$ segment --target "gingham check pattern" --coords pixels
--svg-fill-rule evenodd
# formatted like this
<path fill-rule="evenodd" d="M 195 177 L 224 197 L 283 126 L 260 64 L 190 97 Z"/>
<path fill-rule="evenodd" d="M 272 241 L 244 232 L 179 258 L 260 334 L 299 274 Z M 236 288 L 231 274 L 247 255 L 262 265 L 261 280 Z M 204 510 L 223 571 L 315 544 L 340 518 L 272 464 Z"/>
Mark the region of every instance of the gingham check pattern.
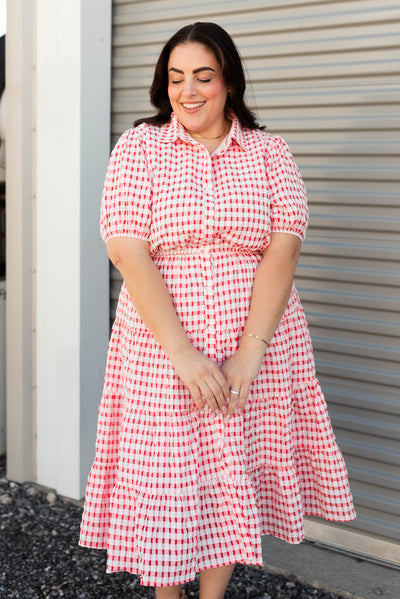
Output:
<path fill-rule="evenodd" d="M 110 341 L 103 396 L 99 412 L 96 457 L 88 481 L 80 545 L 108 549 L 107 572 L 122 570 L 140 574 L 142 585 L 164 586 L 189 581 L 202 569 L 231 563 L 262 564 L 260 534 L 272 534 L 294 544 L 303 540 L 303 515 L 317 515 L 331 520 L 348 521 L 355 517 L 345 466 L 333 434 L 320 386 L 316 378 L 312 348 L 303 310 L 294 286 L 288 306 L 268 349 L 245 411 L 225 425 L 221 418 L 199 413 L 168 359 L 137 314 L 123 285 Z M 264 132 L 242 129 L 235 117 L 229 135 L 212 156 L 186 133 L 173 114 L 170 122 L 161 127 L 144 124 L 123 134 L 113 151 L 108 168 L 102 203 L 101 230 L 104 242 L 115 236 L 133 236 L 150 242 L 152 256 L 167 283 L 178 314 L 193 344 L 220 364 L 236 350 L 247 315 L 255 271 L 273 230 L 304 237 L 308 217 L 303 181 L 285 142 Z"/>

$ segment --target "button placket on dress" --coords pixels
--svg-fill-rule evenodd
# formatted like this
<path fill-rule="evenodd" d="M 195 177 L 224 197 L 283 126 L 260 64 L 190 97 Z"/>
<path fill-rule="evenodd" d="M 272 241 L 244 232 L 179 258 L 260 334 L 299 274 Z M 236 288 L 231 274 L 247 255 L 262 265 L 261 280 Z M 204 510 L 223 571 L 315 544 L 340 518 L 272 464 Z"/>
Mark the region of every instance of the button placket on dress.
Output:
<path fill-rule="evenodd" d="M 211 157 L 205 148 L 203 149 L 206 154 L 204 161 L 204 187 L 203 191 L 204 205 L 204 221 L 205 243 L 202 254 L 203 260 L 203 270 L 206 327 L 207 349 L 210 355 L 215 355 L 216 349 L 216 340 L 215 327 L 216 323 L 215 314 L 214 279 L 211 245 L 213 243 L 215 219 L 214 192 L 212 177 L 212 172 Z"/>
<path fill-rule="evenodd" d="M 207 154 L 205 170 L 204 202 L 205 212 L 205 230 L 207 243 L 204 247 L 203 255 L 204 259 L 204 272 L 205 304 L 207 347 L 210 356 L 217 357 L 216 302 L 215 293 L 213 244 L 215 243 L 215 198 L 213 180 L 213 173 L 212 156 Z M 222 459 L 225 444 L 223 418 L 214 420 L 213 426 L 214 430 L 215 447 L 218 449 L 218 460 Z"/>

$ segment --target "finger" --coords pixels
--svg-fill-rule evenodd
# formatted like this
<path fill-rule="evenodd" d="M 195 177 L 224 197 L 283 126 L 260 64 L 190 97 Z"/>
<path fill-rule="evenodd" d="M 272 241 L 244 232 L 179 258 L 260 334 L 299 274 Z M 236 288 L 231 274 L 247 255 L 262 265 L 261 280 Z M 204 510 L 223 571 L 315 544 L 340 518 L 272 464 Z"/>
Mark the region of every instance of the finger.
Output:
<path fill-rule="evenodd" d="M 247 402 L 249 391 L 249 385 L 247 384 L 243 384 L 240 390 L 240 393 L 237 405 L 237 409 L 238 413 L 241 413 L 245 407 L 245 406 Z"/>
<path fill-rule="evenodd" d="M 236 410 L 238 404 L 240 393 L 240 384 L 236 383 L 232 383 L 232 386 L 230 392 L 230 399 L 228 408 L 227 413 L 228 420 L 231 418 Z"/>
<path fill-rule="evenodd" d="M 217 405 L 219 410 L 225 411 L 227 406 L 227 400 L 228 396 L 224 392 L 217 380 L 213 377 L 212 377 L 206 381 L 206 382 L 214 396 Z"/>
<path fill-rule="evenodd" d="M 213 373 L 213 375 L 215 379 L 219 385 L 222 391 L 224 399 L 230 398 L 230 389 L 229 384 L 225 376 L 218 366 Z"/>
<path fill-rule="evenodd" d="M 216 412 L 219 409 L 213 393 L 208 385 L 205 381 L 200 381 L 198 385 L 204 400 L 211 410 L 212 412 Z"/>
<path fill-rule="evenodd" d="M 191 387 L 190 386 L 189 390 L 194 401 L 199 411 L 203 411 L 204 410 L 205 402 L 200 390 L 197 385 L 195 385 Z"/>

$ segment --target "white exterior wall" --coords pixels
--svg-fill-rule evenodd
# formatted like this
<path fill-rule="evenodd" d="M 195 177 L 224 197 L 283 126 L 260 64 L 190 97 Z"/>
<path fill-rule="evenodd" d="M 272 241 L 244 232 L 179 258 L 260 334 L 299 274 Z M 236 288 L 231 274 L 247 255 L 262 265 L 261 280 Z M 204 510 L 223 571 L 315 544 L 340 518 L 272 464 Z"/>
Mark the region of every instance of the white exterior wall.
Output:
<path fill-rule="evenodd" d="M 12 107 L 7 116 L 7 135 L 10 141 L 7 147 L 7 211 L 8 343 L 7 352 L 8 438 L 7 457 L 9 478 L 20 481 L 34 480 L 72 498 L 82 498 L 94 450 L 97 410 L 101 393 L 109 328 L 108 311 L 108 261 L 98 226 L 101 191 L 109 153 L 110 110 L 111 2 L 107 0 L 37 0 L 35 4 L 27 0 L 8 3 L 9 24 L 7 36 L 7 49 L 18 49 L 10 54 L 7 73 L 8 96 Z M 35 53 L 37 58 L 37 70 L 33 69 Z"/>
<path fill-rule="evenodd" d="M 80 498 L 84 492 L 87 475 L 94 453 L 96 416 L 102 388 L 108 333 L 108 260 L 99 233 L 99 211 L 103 180 L 109 154 L 109 130 L 110 42 L 111 6 L 108 0 L 73 0 L 69 1 L 37 0 L 37 321 L 37 481 L 71 497 Z"/>

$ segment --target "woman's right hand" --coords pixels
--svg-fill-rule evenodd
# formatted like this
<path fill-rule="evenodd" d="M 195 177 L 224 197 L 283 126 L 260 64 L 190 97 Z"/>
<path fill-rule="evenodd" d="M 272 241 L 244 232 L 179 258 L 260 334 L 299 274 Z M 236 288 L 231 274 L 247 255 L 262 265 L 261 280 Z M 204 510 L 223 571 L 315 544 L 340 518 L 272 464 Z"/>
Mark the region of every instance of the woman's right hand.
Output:
<path fill-rule="evenodd" d="M 174 354 L 170 358 L 176 372 L 185 385 L 187 386 L 198 409 L 201 411 L 209 407 L 213 413 L 217 414 L 219 412 L 225 413 L 227 408 L 230 396 L 229 386 L 225 377 L 217 365 L 212 360 L 189 344 L 172 353 Z"/>

